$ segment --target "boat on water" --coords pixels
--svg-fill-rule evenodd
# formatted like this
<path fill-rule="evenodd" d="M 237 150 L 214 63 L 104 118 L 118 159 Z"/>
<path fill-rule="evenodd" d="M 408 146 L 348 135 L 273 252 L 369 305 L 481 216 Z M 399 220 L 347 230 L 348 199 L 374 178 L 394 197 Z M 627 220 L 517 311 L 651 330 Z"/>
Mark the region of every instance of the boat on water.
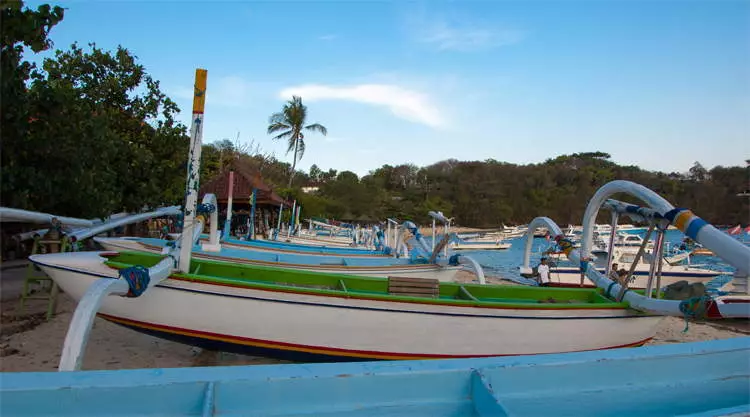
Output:
<path fill-rule="evenodd" d="M 137 415 L 270 416 L 446 416 L 573 416 L 577 417 L 654 416 L 698 417 L 747 415 L 750 411 L 748 392 L 750 361 L 750 337 L 703 342 L 681 343 L 625 349 L 546 355 L 419 361 L 265 365 L 102 371 L 5 373 L 0 388 L 0 401 L 4 412 L 19 417 L 44 415 L 65 417 L 88 415 L 127 416 Z"/>
<path fill-rule="evenodd" d="M 288 252 L 256 251 L 244 246 L 236 246 L 224 242 L 218 251 L 205 251 L 199 245 L 194 246 L 192 254 L 194 258 L 239 264 L 282 268 L 334 274 L 350 274 L 373 277 L 404 276 L 402 277 L 437 279 L 446 282 L 453 281 L 462 266 L 424 262 L 416 263 L 409 258 L 398 258 L 381 256 L 375 257 L 360 257 Z M 108 251 L 141 251 L 157 254 L 162 253 L 168 242 L 161 239 L 128 237 L 114 238 L 97 238 L 93 239 Z"/>
<path fill-rule="evenodd" d="M 671 264 L 665 259 L 661 259 L 661 283 L 663 287 L 679 281 L 686 281 L 690 284 L 695 283 L 701 283 L 705 284 L 725 272 L 684 264 Z M 554 254 L 551 259 L 561 260 L 550 268 L 550 286 L 572 286 L 579 287 L 581 283 L 581 275 L 580 268 L 565 261 L 562 254 Z M 652 254 L 645 254 L 636 265 L 628 288 L 646 289 L 654 258 Z M 636 254 L 633 250 L 622 250 L 616 249 L 613 255 L 612 262 L 627 270 L 635 260 Z M 599 255 L 592 262 L 601 273 L 605 273 L 607 257 Z M 590 282 L 586 281 L 584 285 L 593 286 Z"/>
<path fill-rule="evenodd" d="M 510 248 L 513 244 L 504 242 L 501 240 L 481 240 L 478 239 L 474 240 L 467 240 L 459 242 L 452 242 L 449 244 L 449 248 L 456 251 L 479 250 L 505 250 Z"/>
<path fill-rule="evenodd" d="M 463 284 L 403 278 L 371 278 L 274 269 L 193 259 L 188 273 L 175 273 L 137 298 L 107 297 L 101 300 L 99 315 L 107 320 L 166 338 L 187 341 L 195 345 L 309 360 L 321 359 L 423 359 L 531 354 L 580 351 L 641 345 L 651 339 L 662 316 L 642 313 L 629 308 L 627 303 L 614 302 L 603 296 L 601 290 L 543 288 Z M 76 253 L 33 255 L 30 260 L 56 281 L 63 290 L 75 300 L 81 300 L 89 287 L 99 280 L 117 280 L 120 269 L 138 266 L 149 268 L 164 260 L 165 256 L 136 252 L 80 252 Z"/>

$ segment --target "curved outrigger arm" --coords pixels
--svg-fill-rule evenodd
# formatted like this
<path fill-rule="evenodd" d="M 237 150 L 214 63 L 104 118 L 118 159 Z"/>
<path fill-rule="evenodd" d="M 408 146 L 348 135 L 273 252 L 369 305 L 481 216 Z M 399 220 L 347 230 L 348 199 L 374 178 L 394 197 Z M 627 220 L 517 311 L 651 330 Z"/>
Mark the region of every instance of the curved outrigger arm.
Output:
<path fill-rule="evenodd" d="M 750 248 L 730 237 L 698 217 L 686 209 L 676 208 L 653 191 L 641 185 L 627 181 L 618 180 L 606 184 L 599 189 L 589 203 L 584 215 L 582 247 L 580 251 L 574 248 L 571 242 L 565 238 L 560 229 L 551 219 L 544 217 L 535 218 L 529 225 L 529 236 L 533 236 L 533 228 L 547 226 L 559 247 L 571 261 L 580 265 L 581 272 L 598 287 L 604 289 L 607 297 L 623 294 L 622 299 L 636 309 L 656 314 L 684 316 L 689 312 L 691 300 L 678 301 L 651 298 L 629 290 L 600 273 L 591 263 L 591 252 L 594 224 L 599 210 L 612 194 L 627 193 L 647 203 L 650 207 L 642 207 L 626 203 L 610 201 L 606 207 L 621 214 L 639 215 L 654 222 L 662 222 L 662 227 L 671 223 L 692 239 L 708 248 L 737 269 L 738 273 L 746 276 L 750 268 Z M 747 303 L 722 303 L 709 297 L 702 297 L 698 302 L 702 303 L 708 317 L 717 318 L 747 317 Z M 527 238 L 522 271 L 529 270 L 531 246 L 531 239 Z"/>
<path fill-rule="evenodd" d="M 590 258 L 593 239 L 593 229 L 599 210 L 609 197 L 618 193 L 627 193 L 647 203 L 648 208 L 622 203 L 623 213 L 632 212 L 649 215 L 656 219 L 661 219 L 676 227 L 689 237 L 712 251 L 744 275 L 750 274 L 750 248 L 717 229 L 685 208 L 676 208 L 666 200 L 653 191 L 639 184 L 622 180 L 616 180 L 602 186 L 594 195 L 587 206 L 584 216 L 583 232 L 581 250 L 582 257 Z"/>
<path fill-rule="evenodd" d="M 66 335 L 59 367 L 59 371 L 71 371 L 80 369 L 83 356 L 94 319 L 103 300 L 106 296 L 113 295 L 136 297 L 167 279 L 180 263 L 180 254 L 182 245 L 193 245 L 198 242 L 204 228 L 205 220 L 204 216 L 198 216 L 191 225 L 184 225 L 181 238 L 175 241 L 175 246 L 166 246 L 162 253 L 167 255 L 163 260 L 148 269 L 140 267 L 132 267 L 121 270 L 119 279 L 101 278 L 91 284 L 87 291 L 78 303 Z M 216 199 L 213 194 L 207 194 L 203 200 L 203 204 L 198 206 L 198 213 L 211 214 L 211 228 L 217 228 L 217 213 Z M 186 239 L 185 233 L 189 234 Z"/>

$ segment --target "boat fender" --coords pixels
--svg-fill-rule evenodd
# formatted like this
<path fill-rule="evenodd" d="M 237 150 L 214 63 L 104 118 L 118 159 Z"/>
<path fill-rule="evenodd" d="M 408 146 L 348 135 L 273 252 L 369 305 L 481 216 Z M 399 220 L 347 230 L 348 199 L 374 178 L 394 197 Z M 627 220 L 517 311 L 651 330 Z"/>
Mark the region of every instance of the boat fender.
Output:
<path fill-rule="evenodd" d="M 454 254 L 449 257 L 449 261 L 448 262 L 450 266 L 455 266 L 459 265 L 459 258 L 460 254 Z"/>
<path fill-rule="evenodd" d="M 150 281 L 149 273 L 148 269 L 139 265 L 130 267 L 119 270 L 119 276 L 127 281 L 129 288 L 129 292 L 125 295 L 128 297 L 139 297 L 146 289 Z"/>

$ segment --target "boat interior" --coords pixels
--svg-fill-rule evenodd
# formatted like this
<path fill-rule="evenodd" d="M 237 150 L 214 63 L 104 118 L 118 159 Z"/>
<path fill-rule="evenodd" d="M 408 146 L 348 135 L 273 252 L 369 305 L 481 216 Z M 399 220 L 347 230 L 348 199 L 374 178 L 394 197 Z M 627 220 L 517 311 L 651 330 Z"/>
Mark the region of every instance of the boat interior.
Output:
<path fill-rule="evenodd" d="M 395 277 L 384 278 L 364 277 L 349 275 L 332 274 L 257 266 L 239 265 L 193 258 L 191 262 L 190 274 L 173 274 L 173 279 L 244 288 L 262 288 L 270 290 L 300 292 L 341 297 L 381 299 L 426 303 L 485 306 L 489 307 L 570 309 L 593 308 L 627 308 L 629 304 L 614 302 L 605 297 L 601 289 L 555 288 L 546 288 L 542 291 L 536 287 L 501 285 L 484 285 L 465 283 L 446 283 L 428 279 Z M 118 269 L 139 265 L 149 268 L 163 259 L 162 255 L 139 252 L 119 252 L 104 255 L 108 266 Z"/>

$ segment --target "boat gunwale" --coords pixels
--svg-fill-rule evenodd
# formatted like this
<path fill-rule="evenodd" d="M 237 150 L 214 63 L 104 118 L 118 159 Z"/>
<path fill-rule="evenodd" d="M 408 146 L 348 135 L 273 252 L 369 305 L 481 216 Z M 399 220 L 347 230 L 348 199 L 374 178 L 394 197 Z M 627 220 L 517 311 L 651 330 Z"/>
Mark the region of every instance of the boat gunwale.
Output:
<path fill-rule="evenodd" d="M 346 253 L 341 254 L 322 252 L 295 250 L 272 247 L 254 246 L 248 244 L 238 243 L 227 241 L 223 241 L 220 243 L 231 247 L 264 251 L 271 252 L 281 252 L 285 253 L 318 256 L 340 256 L 353 257 L 376 258 L 389 258 L 393 256 L 382 253 L 352 254 Z M 201 241 L 208 242 L 208 239 L 201 238 Z M 335 249 L 341 249 L 339 248 L 332 248 Z M 333 249 L 331 248 L 325 248 L 328 249 Z"/>
<path fill-rule="evenodd" d="M 459 266 L 442 265 L 435 263 L 425 263 L 365 266 L 357 265 L 317 264 L 302 264 L 256 260 L 219 255 L 213 255 L 205 253 L 193 253 L 193 256 L 199 257 L 204 260 L 208 260 L 220 262 L 240 262 L 247 265 L 253 265 L 286 268 L 284 267 L 303 268 L 311 268 L 324 270 L 329 269 L 334 269 L 358 271 L 366 271 L 373 270 L 388 271 L 392 269 L 411 269 L 421 271 L 423 270 L 428 271 L 434 269 L 454 269 L 458 270 L 463 268 Z M 159 246 L 136 241 L 140 245 L 147 249 L 160 250 L 164 248 Z M 131 251 L 134 249 L 125 249 L 125 251 Z M 333 257 L 338 257 L 335 255 L 329 255 Z M 344 255 L 343 257 L 347 257 L 350 255 Z"/>
<path fill-rule="evenodd" d="M 625 302 L 555 303 L 540 303 L 538 298 L 536 303 L 520 303 L 497 301 L 478 301 L 458 299 L 425 298 L 394 295 L 385 293 L 377 294 L 370 294 L 362 292 L 345 292 L 341 290 L 300 287 L 269 282 L 250 281 L 235 277 L 227 278 L 201 274 L 187 273 L 175 273 L 170 275 L 169 279 L 212 285 L 277 292 L 359 300 L 367 300 L 385 302 L 391 302 L 473 308 L 519 310 L 630 310 L 629 303 Z M 578 293 L 603 297 L 602 289 L 576 288 L 544 288 L 545 293 L 551 293 L 550 297 L 554 296 L 554 292 L 565 293 Z M 388 278 L 367 277 L 343 274 L 334 278 L 345 278 L 363 281 L 380 282 L 386 281 Z M 447 283 L 440 282 L 441 287 L 457 287 L 488 289 L 486 285 L 477 284 Z M 284 272 L 300 275 L 317 275 L 330 277 L 331 274 L 318 272 L 284 269 Z M 107 259 L 104 264 L 114 269 L 118 269 L 130 266 L 134 264 Z M 143 257 L 160 256 L 155 254 L 133 251 L 119 253 Z M 205 260 L 201 259 L 195 261 L 216 265 L 223 267 L 232 266 L 219 261 Z M 273 272 L 281 268 L 257 266 L 250 267 Z M 507 286 L 512 288 L 527 289 L 523 286 Z M 638 316 L 649 316 L 640 312 Z M 503 290 L 499 287 L 494 287 L 499 291 Z"/>

